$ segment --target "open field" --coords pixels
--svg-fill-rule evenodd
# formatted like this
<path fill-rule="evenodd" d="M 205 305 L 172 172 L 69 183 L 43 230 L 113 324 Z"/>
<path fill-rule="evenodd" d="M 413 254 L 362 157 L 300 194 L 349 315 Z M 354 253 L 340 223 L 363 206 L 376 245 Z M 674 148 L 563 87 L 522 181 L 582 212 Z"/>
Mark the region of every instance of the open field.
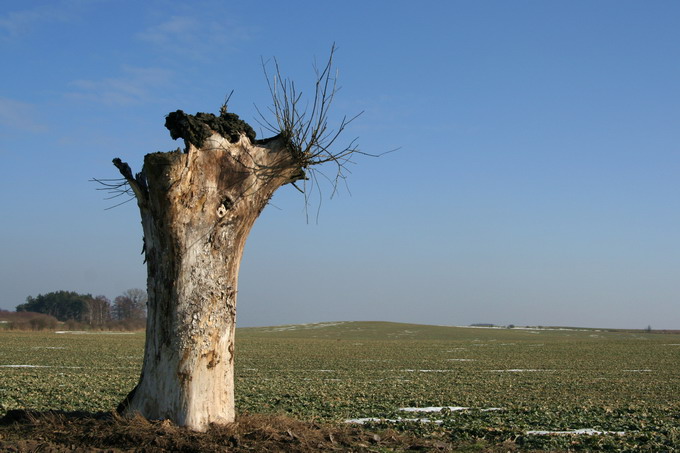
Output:
<path fill-rule="evenodd" d="M 420 435 L 467 443 L 483 437 L 492 445 L 508 442 L 522 449 L 647 449 L 651 451 L 680 451 L 680 335 L 571 329 L 565 330 L 460 328 L 370 322 L 349 322 L 277 327 L 237 329 L 237 409 L 243 413 L 286 414 L 301 419 L 344 424 L 348 420 L 370 429 L 396 428 Z M 144 333 L 29 333 L 0 331 L 0 418 L 10 409 L 111 411 L 135 384 L 141 367 Z"/>

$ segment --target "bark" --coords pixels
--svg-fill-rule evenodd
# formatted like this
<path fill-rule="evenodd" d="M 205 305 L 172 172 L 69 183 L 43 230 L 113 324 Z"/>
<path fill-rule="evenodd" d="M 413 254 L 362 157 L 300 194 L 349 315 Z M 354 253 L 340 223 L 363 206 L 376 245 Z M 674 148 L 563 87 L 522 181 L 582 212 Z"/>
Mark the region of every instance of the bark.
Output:
<path fill-rule="evenodd" d="M 278 137 L 253 143 L 242 131 L 235 143 L 209 128 L 208 137 L 201 139 L 199 149 L 187 139 L 185 152 L 152 153 L 145 156 L 143 172 L 133 177 L 128 165 L 118 160 L 113 161 L 135 192 L 141 213 L 148 270 L 148 306 L 146 340 L 143 368 L 139 383 L 118 409 L 125 414 L 138 413 L 150 419 L 168 419 L 194 430 L 203 431 L 212 423 L 223 424 L 234 422 L 234 335 L 239 267 L 246 239 L 254 222 L 277 188 L 299 178 L 300 170 L 284 138 Z"/>

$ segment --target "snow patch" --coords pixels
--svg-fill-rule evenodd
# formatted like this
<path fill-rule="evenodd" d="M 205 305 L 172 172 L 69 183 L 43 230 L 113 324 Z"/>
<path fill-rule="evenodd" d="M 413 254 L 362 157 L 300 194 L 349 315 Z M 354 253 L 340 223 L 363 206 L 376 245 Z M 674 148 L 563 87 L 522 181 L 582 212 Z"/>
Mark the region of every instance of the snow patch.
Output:
<path fill-rule="evenodd" d="M 55 331 L 54 334 L 73 334 L 78 335 L 87 334 L 98 335 L 96 334 L 105 335 L 132 335 L 136 334 L 133 332 L 109 331 Z"/>
<path fill-rule="evenodd" d="M 81 369 L 85 367 L 75 366 L 54 366 L 38 365 L 16 364 L 12 364 L 8 365 L 0 365 L 0 368 L 50 368 L 73 369 Z M 128 367 L 120 367 L 123 368 L 130 368 Z"/>
<path fill-rule="evenodd" d="M 459 328 L 480 329 L 494 329 L 513 330 L 550 331 L 563 331 L 584 332 L 591 331 L 600 332 L 601 330 L 584 329 L 578 328 L 554 327 L 537 327 L 521 326 L 517 326 L 510 328 L 503 326 L 471 326 L 451 326 Z"/>
<path fill-rule="evenodd" d="M 409 418 L 387 419 L 372 417 L 367 418 L 363 418 L 349 419 L 345 420 L 345 423 L 354 424 L 362 424 L 376 422 L 396 423 L 403 422 L 429 423 L 442 424 L 444 420 L 432 420 L 425 418 Z"/>
<path fill-rule="evenodd" d="M 446 406 L 444 407 L 425 407 L 421 408 L 415 407 L 410 407 L 400 408 L 399 411 L 408 412 L 440 412 L 445 409 L 453 412 L 458 411 L 470 410 L 470 407 L 450 406 Z M 497 411 L 504 410 L 501 408 L 484 408 L 479 410 L 483 412 L 492 411 Z"/>
<path fill-rule="evenodd" d="M 427 423 L 442 424 L 444 420 L 424 418 L 400 418 L 392 419 L 373 417 L 369 417 L 365 418 L 346 419 L 345 423 L 361 424 L 378 422 L 387 423 L 411 422 L 418 423 Z M 410 407 L 401 408 L 398 410 L 404 412 L 425 413 L 435 413 L 447 409 L 452 412 L 469 410 L 472 409 L 468 407 L 450 406 L 445 407 L 422 407 L 424 408 Z M 501 408 L 484 408 L 479 411 L 495 411 L 504 410 Z"/>
<path fill-rule="evenodd" d="M 425 407 L 421 408 L 415 407 L 411 407 L 399 408 L 399 411 L 408 412 L 440 412 L 444 409 L 447 409 L 451 411 L 461 411 L 469 409 L 469 407 L 451 406 L 445 407 Z"/>
<path fill-rule="evenodd" d="M 580 429 L 561 431 L 539 430 L 527 431 L 526 434 L 529 435 L 599 435 L 610 434 L 622 436 L 626 434 L 624 431 L 601 431 L 593 429 L 588 428 L 584 429 Z"/>
<path fill-rule="evenodd" d="M 508 369 L 502 370 L 498 369 L 500 370 L 489 370 L 489 372 L 553 372 L 557 370 L 547 369 Z"/>
<path fill-rule="evenodd" d="M 72 366 L 66 366 L 58 365 L 54 366 L 48 365 L 39 365 L 17 364 L 8 364 L 4 365 L 0 365 L 0 368 L 44 368 L 67 369 L 94 369 L 101 370 L 102 368 L 98 367 Z M 109 367 L 103 368 L 109 370 L 110 369 L 135 369 L 138 367 L 130 367 L 123 366 L 119 367 Z"/>
<path fill-rule="evenodd" d="M 1 368 L 50 368 L 50 366 L 32 365 L 0 365 Z"/>
<path fill-rule="evenodd" d="M 344 324 L 347 322 L 333 322 L 315 323 L 292 325 L 288 325 L 272 328 L 265 331 L 269 332 L 293 331 L 297 330 L 318 329 L 322 328 L 335 326 Z"/>

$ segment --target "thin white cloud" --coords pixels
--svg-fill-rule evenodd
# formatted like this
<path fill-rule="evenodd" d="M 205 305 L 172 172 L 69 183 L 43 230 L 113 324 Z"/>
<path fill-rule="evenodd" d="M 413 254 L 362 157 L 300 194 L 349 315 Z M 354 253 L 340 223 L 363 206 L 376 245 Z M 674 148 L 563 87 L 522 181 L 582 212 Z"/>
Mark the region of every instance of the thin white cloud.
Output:
<path fill-rule="evenodd" d="M 0 12 L 0 41 L 10 41 L 40 30 L 46 25 L 54 23 L 63 23 L 76 22 L 89 10 L 96 8 L 99 4 L 108 2 L 112 0 L 50 0 L 41 5 L 33 6 L 31 2 L 24 2 L 21 6 L 30 5 L 30 7 L 9 11 L 9 8 L 4 8 L 7 12 Z"/>
<path fill-rule="evenodd" d="M 39 121 L 38 116 L 39 110 L 35 105 L 24 102 L 6 98 L 0 98 L 0 128 L 6 128 L 26 132 L 37 133 L 46 131 L 47 127 Z"/>
<path fill-rule="evenodd" d="M 175 16 L 160 24 L 152 27 L 136 35 L 142 40 L 147 41 L 153 44 L 165 46 L 170 45 L 174 42 L 182 40 L 193 41 L 196 35 L 200 33 L 198 21 L 196 19 L 188 17 L 181 17 Z"/>
<path fill-rule="evenodd" d="M 86 100 L 112 105 L 129 105 L 144 102 L 158 98 L 158 92 L 170 85 L 172 71 L 160 68 L 148 68 L 125 66 L 120 76 L 106 78 L 98 80 L 89 80 L 83 79 L 72 81 L 71 85 L 75 87 L 75 91 L 67 93 L 67 97 L 75 99 Z"/>
<path fill-rule="evenodd" d="M 203 59 L 219 53 L 231 52 L 237 49 L 239 43 L 248 40 L 256 28 L 233 24 L 226 21 L 209 18 L 186 16 L 173 16 L 163 22 L 153 26 L 137 34 L 137 38 L 154 46 L 166 53 L 193 59 Z"/>
<path fill-rule="evenodd" d="M 59 22 L 65 22 L 71 19 L 71 14 L 65 9 L 55 2 L 55 3 L 44 5 L 22 10 L 12 11 L 0 16 L 0 38 L 5 40 L 19 37 L 30 32 L 44 23 Z"/>

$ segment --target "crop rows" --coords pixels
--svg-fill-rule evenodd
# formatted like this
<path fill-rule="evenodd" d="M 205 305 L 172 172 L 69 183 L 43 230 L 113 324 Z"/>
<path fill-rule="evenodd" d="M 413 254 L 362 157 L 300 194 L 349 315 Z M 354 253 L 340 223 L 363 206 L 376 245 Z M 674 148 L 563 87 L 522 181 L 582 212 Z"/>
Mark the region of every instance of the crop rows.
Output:
<path fill-rule="evenodd" d="M 284 413 L 303 418 L 342 423 L 358 419 L 371 428 L 394 427 L 428 435 L 436 434 L 457 439 L 485 438 L 494 442 L 509 440 L 530 448 L 680 449 L 680 336 L 583 330 L 537 330 L 448 328 L 379 323 L 345 323 L 277 328 L 240 329 L 237 333 L 236 390 L 238 411 L 256 413 Z M 141 366 L 144 334 L 49 334 L 0 332 L 0 414 L 15 408 L 111 411 L 136 382 Z"/>

